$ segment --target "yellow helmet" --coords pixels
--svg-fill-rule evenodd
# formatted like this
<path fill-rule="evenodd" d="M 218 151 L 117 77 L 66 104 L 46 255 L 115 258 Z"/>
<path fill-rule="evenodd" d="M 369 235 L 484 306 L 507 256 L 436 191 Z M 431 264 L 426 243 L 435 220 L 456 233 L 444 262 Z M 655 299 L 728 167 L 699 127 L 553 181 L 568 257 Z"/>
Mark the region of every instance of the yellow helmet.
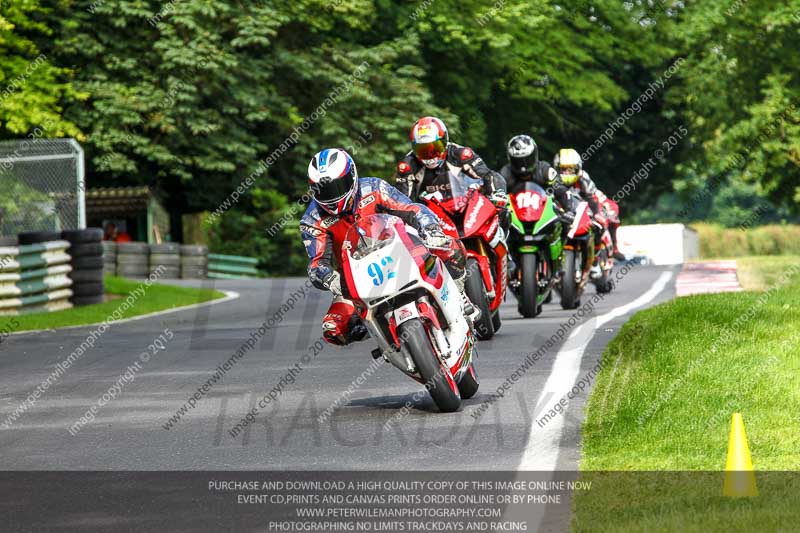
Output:
<path fill-rule="evenodd" d="M 561 180 L 565 185 L 572 186 L 577 182 L 582 169 L 582 161 L 580 156 L 577 151 L 571 148 L 560 149 L 559 153 L 555 156 L 553 166 L 559 174 Z"/>

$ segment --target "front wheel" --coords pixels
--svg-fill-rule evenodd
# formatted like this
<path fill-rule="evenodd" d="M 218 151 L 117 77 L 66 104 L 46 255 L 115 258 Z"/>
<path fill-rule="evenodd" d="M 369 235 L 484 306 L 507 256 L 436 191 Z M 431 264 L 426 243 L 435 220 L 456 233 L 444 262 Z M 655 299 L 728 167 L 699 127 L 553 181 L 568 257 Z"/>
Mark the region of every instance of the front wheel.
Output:
<path fill-rule="evenodd" d="M 418 319 L 412 319 L 405 322 L 398 327 L 398 336 L 403 339 L 418 370 L 425 382 L 425 386 L 435 403 L 442 412 L 453 412 L 459 409 L 461 402 L 461 396 L 457 385 L 448 369 L 441 363 L 434 350 L 424 324 Z"/>
<path fill-rule="evenodd" d="M 495 333 L 501 328 L 502 324 L 502 322 L 500 314 L 500 310 L 499 308 L 495 310 L 495 311 L 492 318 L 492 322 L 494 329 Z"/>
<path fill-rule="evenodd" d="M 470 300 L 480 311 L 480 316 L 474 325 L 476 335 L 479 340 L 486 340 L 490 339 L 494 336 L 495 330 L 490 309 L 488 295 L 485 289 L 479 264 L 477 260 L 470 258 L 467 263 L 465 291 Z"/>
<path fill-rule="evenodd" d="M 561 283 L 561 305 L 563 309 L 573 309 L 577 307 L 579 303 L 577 291 L 578 290 L 576 264 L 580 261 L 580 257 L 575 250 L 566 250 L 564 254 L 564 259 L 563 264 L 564 268 Z"/>
<path fill-rule="evenodd" d="M 535 254 L 523 254 L 521 258 L 521 284 L 519 302 L 518 308 L 521 315 L 526 318 L 532 318 L 538 315 L 539 306 L 537 302 L 538 294 L 538 285 L 537 258 Z"/>
<path fill-rule="evenodd" d="M 606 264 L 608 261 L 608 250 L 604 247 L 598 254 L 598 266 L 600 267 L 601 277 L 596 282 L 596 289 L 599 294 L 609 293 L 613 287 L 613 283 L 610 278 L 610 274 L 606 268 Z"/>
<path fill-rule="evenodd" d="M 477 393 L 479 386 L 479 381 L 476 373 L 474 369 L 474 363 L 470 363 L 470 365 L 458 384 L 458 388 L 462 399 L 470 399 Z"/>

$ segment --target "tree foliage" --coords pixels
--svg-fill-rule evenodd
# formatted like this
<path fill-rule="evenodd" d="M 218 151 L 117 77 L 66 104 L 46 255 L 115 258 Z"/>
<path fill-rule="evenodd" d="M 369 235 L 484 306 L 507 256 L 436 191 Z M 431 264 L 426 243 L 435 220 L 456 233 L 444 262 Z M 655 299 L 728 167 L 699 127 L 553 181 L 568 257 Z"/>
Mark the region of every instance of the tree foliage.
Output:
<path fill-rule="evenodd" d="M 82 136 L 74 124 L 62 118 L 63 105 L 68 102 L 79 101 L 84 95 L 74 90 L 70 82 L 71 70 L 52 61 L 52 55 L 43 51 L 40 44 L 52 38 L 54 31 L 48 16 L 52 12 L 43 6 L 39 0 L 0 0 L 0 138 L 19 137 L 38 127 L 47 127 L 47 137 Z"/>
<path fill-rule="evenodd" d="M 639 219 L 688 219 L 711 216 L 731 226 L 762 200 L 795 212 L 799 198 L 800 133 L 797 71 L 794 58 L 800 39 L 800 1 L 736 0 L 730 2 L 663 0 L 535 0 L 390 2 L 386 0 L 318 0 L 239 2 L 224 0 L 0 0 L 0 77 L 17 79 L 41 52 L 47 59 L 0 107 L 3 137 L 22 136 L 47 119 L 57 125 L 49 136 L 78 135 L 87 149 L 89 185 L 146 184 L 156 189 L 173 212 L 216 211 L 250 175 L 254 184 L 213 217 L 212 238 L 216 250 L 259 255 L 271 273 L 298 273 L 304 259 L 296 228 L 308 159 L 322 147 L 341 146 L 354 154 L 361 174 L 389 178 L 395 163 L 408 149 L 408 129 L 416 117 L 440 115 L 450 127 L 452 140 L 474 147 L 493 166 L 504 164 L 506 139 L 520 132 L 534 135 L 546 160 L 560 147 L 572 146 L 584 153 L 593 146 L 586 168 L 609 196 L 620 190 L 649 160 L 658 160 L 622 202 L 623 214 L 640 213 Z M 727 215 L 722 201 L 734 204 Z"/>

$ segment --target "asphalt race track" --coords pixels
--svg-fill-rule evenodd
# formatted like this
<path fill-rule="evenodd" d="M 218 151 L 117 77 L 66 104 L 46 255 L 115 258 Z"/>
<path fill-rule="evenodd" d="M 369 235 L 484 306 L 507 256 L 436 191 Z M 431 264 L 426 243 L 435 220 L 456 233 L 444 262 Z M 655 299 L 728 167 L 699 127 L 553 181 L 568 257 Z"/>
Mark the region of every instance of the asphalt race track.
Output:
<path fill-rule="evenodd" d="M 674 297 L 675 268 L 635 266 L 617 282 L 616 290 L 604 298 L 516 381 L 498 398 L 496 389 L 574 313 L 560 310 L 556 296 L 538 319 L 522 319 L 516 314 L 516 300 L 510 295 L 502 310 L 503 327 L 493 340 L 480 343 L 477 367 L 482 389 L 455 414 L 439 414 L 422 388 L 385 362 L 370 372 L 372 343 L 368 340 L 344 349 L 320 345 L 320 319 L 329 305 L 329 296 L 312 289 L 270 330 L 168 430 L 167 421 L 261 325 L 303 286 L 304 279 L 207 281 L 204 285 L 240 293 L 237 300 L 114 325 L 29 408 L 6 429 L 0 429 L 0 470 L 448 470 L 576 470 L 579 454 L 580 421 L 589 386 L 568 401 L 564 412 L 541 423 L 541 418 L 580 380 L 592 384 L 602 350 L 632 312 Z M 85 339 L 91 328 L 83 328 L 10 336 L 0 349 L 0 424 Z M 175 334 L 97 414 L 95 419 L 72 434 L 69 429 L 108 390 L 165 328 Z M 235 438 L 230 432 L 271 390 L 274 397 Z M 322 413 L 338 400 L 339 406 L 327 418 Z M 584 304 L 595 295 L 591 287 L 583 297 Z M 366 371 L 361 383 L 350 387 Z"/>

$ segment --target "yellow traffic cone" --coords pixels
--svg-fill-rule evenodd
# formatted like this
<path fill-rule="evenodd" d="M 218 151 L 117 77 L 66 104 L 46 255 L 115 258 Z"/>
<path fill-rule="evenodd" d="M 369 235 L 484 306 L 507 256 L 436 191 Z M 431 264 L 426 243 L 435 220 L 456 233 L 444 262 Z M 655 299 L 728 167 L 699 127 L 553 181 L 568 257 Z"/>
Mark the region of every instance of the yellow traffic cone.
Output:
<path fill-rule="evenodd" d="M 754 472 L 743 420 L 741 413 L 734 413 L 732 417 L 730 431 L 725 475 L 723 487 L 723 497 L 752 497 L 758 495 Z"/>

